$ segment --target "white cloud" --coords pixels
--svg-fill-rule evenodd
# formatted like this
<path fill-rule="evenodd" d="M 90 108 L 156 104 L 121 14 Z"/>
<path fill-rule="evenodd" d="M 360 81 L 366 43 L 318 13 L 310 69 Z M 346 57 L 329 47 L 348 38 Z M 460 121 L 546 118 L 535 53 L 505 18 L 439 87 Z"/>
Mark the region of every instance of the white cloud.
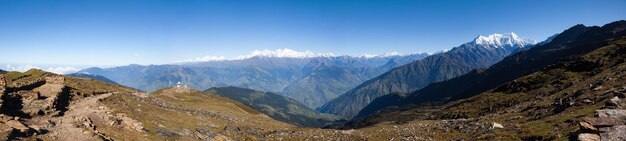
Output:
<path fill-rule="evenodd" d="M 61 67 L 63 66 L 49 67 L 45 67 L 48 69 L 43 69 L 43 67 L 39 67 L 34 65 L 27 64 L 23 65 L 15 65 L 7 64 L 4 69 L 5 69 L 8 71 L 16 71 L 23 72 L 27 71 L 31 69 L 41 69 L 45 71 L 51 72 L 59 74 L 66 74 L 76 72 L 80 70 L 79 68 L 71 67 L 67 66 Z"/>
<path fill-rule="evenodd" d="M 46 71 L 51 72 L 59 74 L 67 74 L 76 72 L 80 70 L 80 69 L 72 67 L 51 67 L 45 70 Z"/>
<path fill-rule="evenodd" d="M 7 71 L 18 71 L 23 72 L 34 68 L 39 69 L 38 67 L 32 65 L 26 64 L 28 65 L 20 65 L 14 66 L 16 65 L 7 64 L 5 69 L 7 69 Z"/>
<path fill-rule="evenodd" d="M 206 55 L 208 56 L 201 57 L 190 59 L 189 59 L 178 61 L 176 62 L 206 62 L 215 61 L 219 61 L 228 60 L 223 56 L 214 56 Z"/>

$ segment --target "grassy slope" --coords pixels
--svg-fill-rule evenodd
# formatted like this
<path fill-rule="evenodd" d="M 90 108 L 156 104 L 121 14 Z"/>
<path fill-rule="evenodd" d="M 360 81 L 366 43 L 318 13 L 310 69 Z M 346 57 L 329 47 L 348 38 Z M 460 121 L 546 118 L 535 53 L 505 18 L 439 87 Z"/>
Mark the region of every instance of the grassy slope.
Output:
<path fill-rule="evenodd" d="M 409 109 L 402 111 L 388 113 L 383 116 L 374 117 L 369 120 L 378 121 L 396 121 L 383 123 L 361 129 L 365 131 L 376 131 L 384 127 L 395 126 L 395 123 L 402 123 L 399 128 L 417 125 L 426 125 L 420 128 L 433 129 L 428 133 L 432 138 L 446 140 L 463 138 L 473 140 L 477 139 L 482 140 L 561 140 L 572 139 L 578 129 L 578 122 L 584 118 L 593 116 L 595 110 L 601 108 L 607 100 L 615 95 L 612 91 L 619 91 L 626 92 L 625 86 L 626 82 L 626 39 L 620 39 L 583 56 L 559 62 L 537 72 L 521 77 L 496 88 L 473 97 L 446 105 L 445 108 L 417 109 Z M 446 122 L 440 123 L 442 119 L 463 119 L 471 121 L 463 126 L 453 126 L 449 129 L 443 128 L 431 128 L 440 125 L 446 125 Z M 501 123 L 506 127 L 501 130 L 463 130 L 463 128 L 469 128 L 480 125 L 488 127 L 491 122 Z M 412 120 L 418 117 L 430 120 Z M 602 86 L 602 88 L 594 90 L 597 86 Z M 588 99 L 592 102 L 584 102 Z"/>
<path fill-rule="evenodd" d="M 275 94 L 256 91 L 248 89 L 233 87 L 223 87 L 219 88 L 213 88 L 204 92 L 214 93 L 221 96 L 226 97 L 245 104 L 258 110 L 278 120 L 301 126 L 310 127 L 320 127 L 340 119 L 338 116 L 320 113 L 305 106 L 290 98 Z"/>
<path fill-rule="evenodd" d="M 266 129 L 275 129 L 291 127 L 291 125 L 276 121 L 247 106 L 235 101 L 209 93 L 205 93 L 193 90 L 188 90 L 181 92 L 177 92 L 172 89 L 162 89 L 150 94 L 149 98 L 172 106 L 168 108 L 160 107 L 151 100 L 143 100 L 135 96 L 123 94 L 117 95 L 102 101 L 106 105 L 113 108 L 114 113 L 126 113 L 130 117 L 144 124 L 144 128 L 148 129 L 146 136 L 136 136 L 132 133 L 128 134 L 111 129 L 110 135 L 116 138 L 121 138 L 133 140 L 152 140 L 156 139 L 160 140 L 164 139 L 171 140 L 187 140 L 194 139 L 187 136 L 176 135 L 167 137 L 156 135 L 160 133 L 172 132 L 179 133 L 185 130 L 195 131 L 197 129 L 205 129 L 217 133 L 222 133 L 232 138 L 240 140 L 251 139 L 255 139 L 262 135 Z M 239 127 L 242 131 L 253 130 L 262 131 L 258 133 L 236 133 L 224 132 L 225 126 L 230 126 Z M 220 116 L 194 113 L 189 111 L 198 111 L 213 112 Z"/>

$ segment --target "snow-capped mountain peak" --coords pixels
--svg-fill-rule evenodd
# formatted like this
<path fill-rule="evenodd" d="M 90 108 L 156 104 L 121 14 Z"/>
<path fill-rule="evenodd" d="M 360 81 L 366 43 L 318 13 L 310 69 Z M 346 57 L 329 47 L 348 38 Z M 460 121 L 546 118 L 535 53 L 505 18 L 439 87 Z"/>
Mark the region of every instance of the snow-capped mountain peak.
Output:
<path fill-rule="evenodd" d="M 310 51 L 307 50 L 303 52 L 300 52 L 286 48 L 284 49 L 278 49 L 273 51 L 268 49 L 260 50 L 256 50 L 251 53 L 247 55 L 243 55 L 236 58 L 234 59 L 236 60 L 241 59 L 245 59 L 255 57 L 266 57 L 287 58 L 302 58 L 323 57 L 331 57 L 336 56 L 332 53 L 314 53 Z"/>
<path fill-rule="evenodd" d="M 523 47 L 529 45 L 536 44 L 537 42 L 533 40 L 527 39 L 523 39 L 513 32 L 509 32 L 511 33 L 506 33 L 500 34 L 496 33 L 489 35 L 486 36 L 480 35 L 474 39 L 471 43 L 488 47 L 497 47 L 514 46 Z"/>
<path fill-rule="evenodd" d="M 405 54 L 407 53 L 401 53 L 397 52 L 393 51 L 395 52 L 389 52 L 381 54 L 363 54 L 355 57 L 360 58 L 367 58 L 365 59 L 372 58 L 380 58 L 391 57 L 402 56 L 419 55 L 432 55 L 432 53 L 419 52 L 411 53 Z"/>

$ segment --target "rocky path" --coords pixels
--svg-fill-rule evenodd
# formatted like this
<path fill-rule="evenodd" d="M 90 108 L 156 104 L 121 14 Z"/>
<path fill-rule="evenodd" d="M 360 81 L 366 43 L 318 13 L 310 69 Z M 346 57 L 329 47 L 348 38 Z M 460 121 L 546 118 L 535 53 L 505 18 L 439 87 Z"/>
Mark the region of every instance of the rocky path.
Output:
<path fill-rule="evenodd" d="M 111 140 L 103 134 L 97 131 L 97 128 L 94 123 L 96 122 L 101 123 L 108 123 L 113 122 L 108 119 L 108 114 L 110 114 L 106 107 L 99 103 L 98 100 L 106 98 L 112 95 L 114 93 L 109 93 L 86 98 L 72 103 L 71 103 L 68 111 L 66 111 L 64 116 L 56 117 L 49 119 L 48 122 L 50 122 L 52 127 L 49 129 L 49 133 L 42 138 L 47 138 L 55 140 L 77 141 L 90 140 Z"/>

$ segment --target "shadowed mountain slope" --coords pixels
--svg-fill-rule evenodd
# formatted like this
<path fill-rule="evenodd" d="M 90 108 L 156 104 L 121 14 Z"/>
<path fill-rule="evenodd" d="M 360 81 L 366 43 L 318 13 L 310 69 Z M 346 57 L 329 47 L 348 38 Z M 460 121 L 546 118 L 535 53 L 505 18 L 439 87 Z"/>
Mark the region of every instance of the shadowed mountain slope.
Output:
<path fill-rule="evenodd" d="M 509 54 L 522 48 L 528 48 L 534 45 L 534 41 L 522 39 L 513 33 L 495 34 L 487 37 L 480 36 L 470 42 L 454 48 L 448 52 L 432 55 L 423 59 L 395 68 L 381 75 L 369 80 L 322 106 L 316 109 L 321 112 L 339 115 L 343 116 L 349 119 L 355 117 L 361 109 L 368 105 L 372 101 L 377 98 L 394 92 L 407 93 L 421 88 L 431 83 L 446 80 L 466 73 L 476 68 L 487 67 L 499 61 Z"/>

